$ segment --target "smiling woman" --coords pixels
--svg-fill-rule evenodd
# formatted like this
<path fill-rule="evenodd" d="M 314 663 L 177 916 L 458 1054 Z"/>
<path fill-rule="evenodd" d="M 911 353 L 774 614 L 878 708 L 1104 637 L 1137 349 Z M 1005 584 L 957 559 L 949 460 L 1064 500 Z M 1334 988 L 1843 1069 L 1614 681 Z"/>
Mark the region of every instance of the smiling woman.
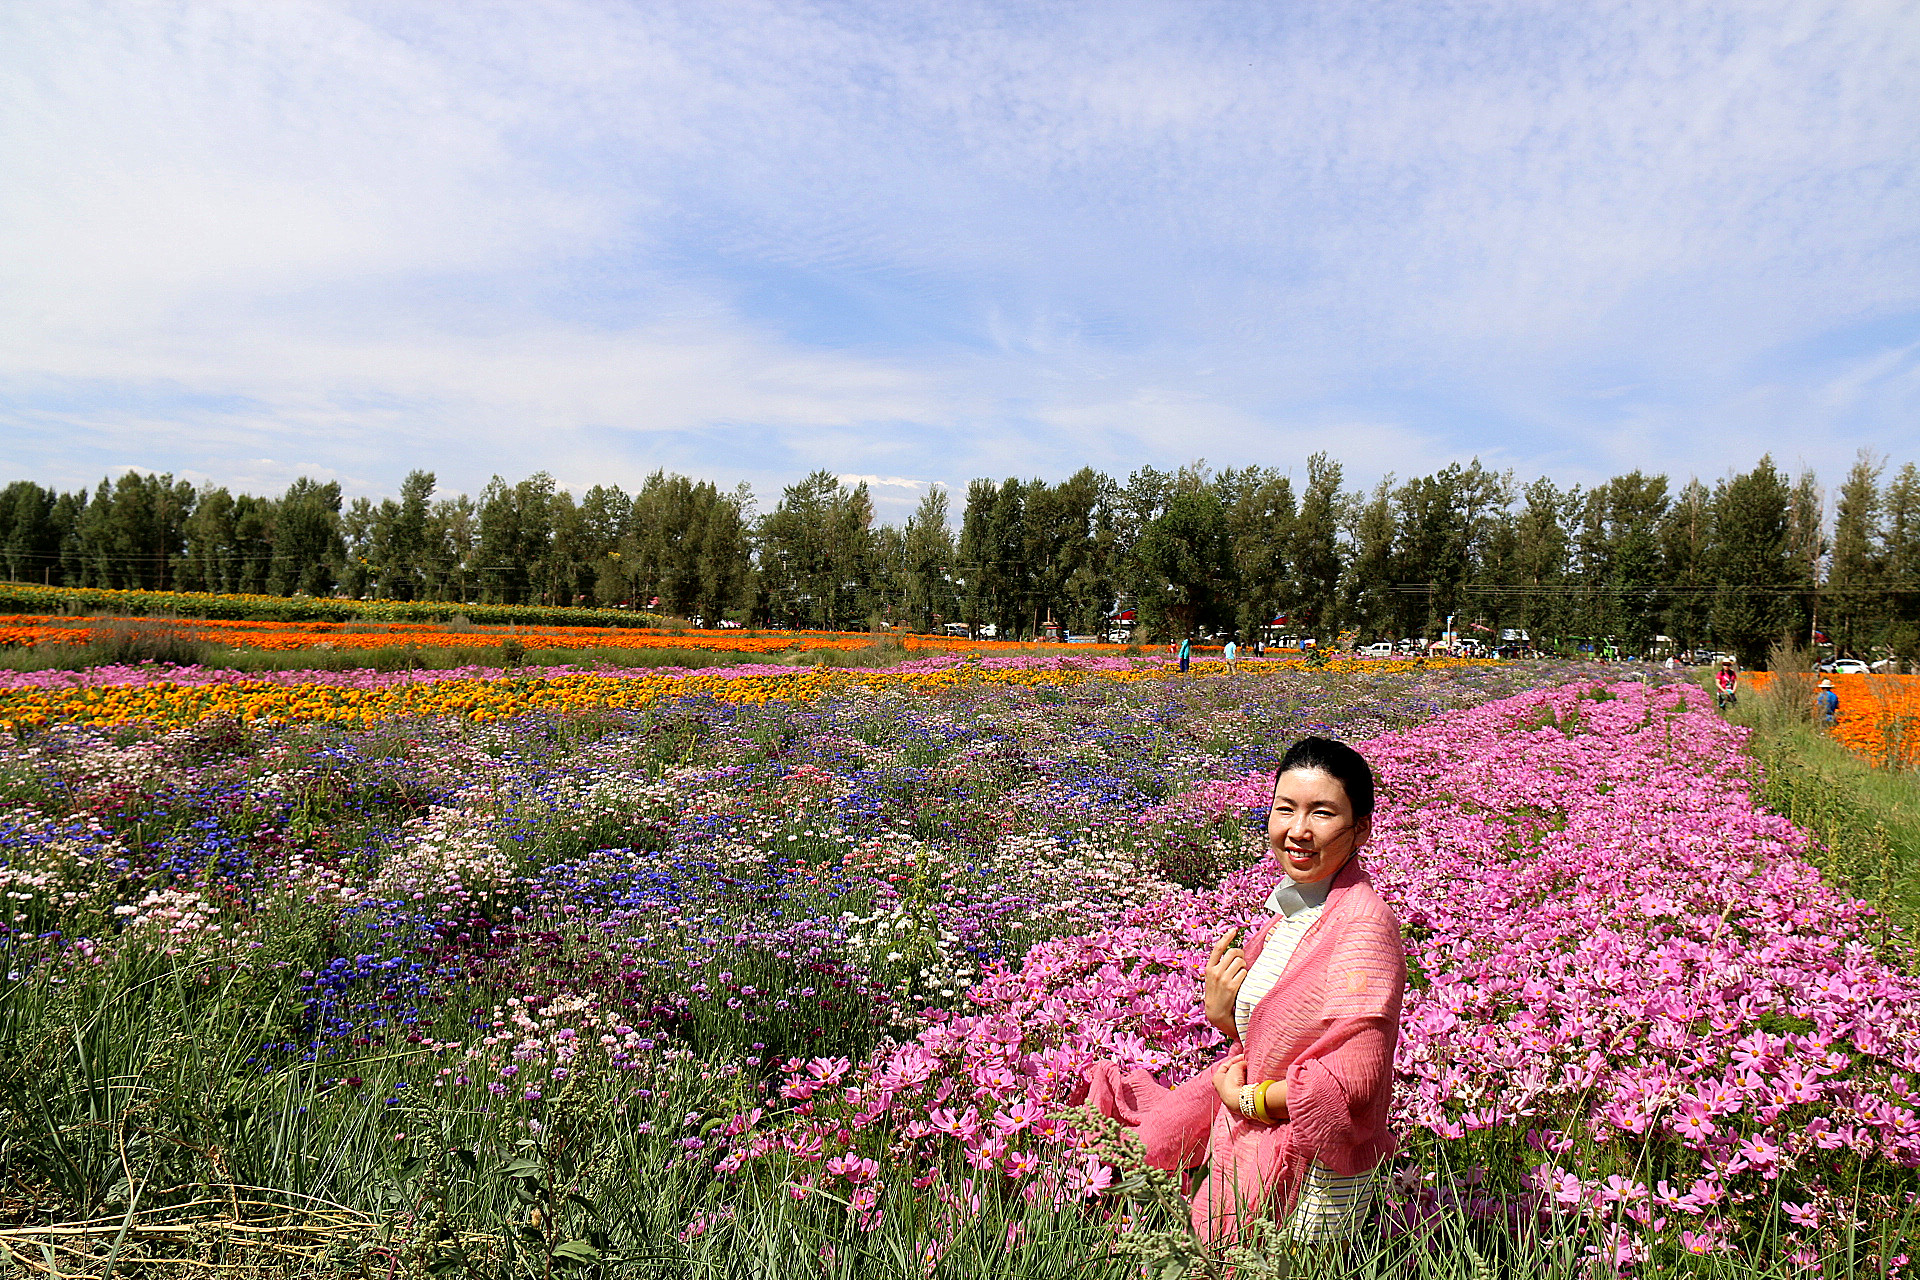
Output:
<path fill-rule="evenodd" d="M 1286 1220 L 1286 1236 L 1304 1244 L 1347 1238 L 1370 1207 L 1373 1171 L 1395 1147 L 1387 1123 L 1406 967 L 1398 920 L 1378 895 L 1354 855 L 1372 834 L 1373 773 L 1358 752 L 1340 742 L 1308 736 L 1290 749 L 1277 768 L 1267 841 L 1284 877 L 1266 901 L 1270 919 L 1256 930 L 1244 951 L 1233 946 L 1231 928 L 1216 940 L 1204 969 L 1205 1018 L 1230 1041 L 1225 1057 L 1169 1090 L 1144 1071 L 1099 1062 L 1087 1070 L 1089 1102 L 1139 1132 L 1150 1163 L 1177 1173 L 1208 1167 L 1192 1198 L 1192 1226 L 1204 1240 L 1235 1236 L 1242 1222 L 1270 1210 Z"/>

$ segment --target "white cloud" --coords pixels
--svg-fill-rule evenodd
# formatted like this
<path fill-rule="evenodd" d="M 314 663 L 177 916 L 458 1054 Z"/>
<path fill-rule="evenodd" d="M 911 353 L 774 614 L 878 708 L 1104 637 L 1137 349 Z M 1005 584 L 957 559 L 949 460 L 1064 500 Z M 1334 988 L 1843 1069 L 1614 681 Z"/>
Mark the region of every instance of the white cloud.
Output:
<path fill-rule="evenodd" d="M 1765 0 L 1734 5 L 1445 8 L 927 5 L 821 9 L 790 3 L 383 6 L 284 3 L 26 4 L 0 20 L 0 396 L 0 443 L 41 477 L 97 475 L 109 458 L 266 485 L 313 463 L 372 492 L 425 464 L 453 488 L 545 467 L 567 481 L 635 483 L 656 466 L 757 484 L 764 498 L 812 467 L 882 477 L 1051 474 L 1187 461 L 1290 466 L 1326 447 L 1356 476 L 1423 470 L 1469 454 L 1584 480 L 1616 468 L 1744 464 L 1763 448 L 1915 451 L 1919 123 L 1920 28 L 1898 4 Z M 1828 334 L 1879 324 L 1886 332 L 1847 358 L 1804 354 Z"/>

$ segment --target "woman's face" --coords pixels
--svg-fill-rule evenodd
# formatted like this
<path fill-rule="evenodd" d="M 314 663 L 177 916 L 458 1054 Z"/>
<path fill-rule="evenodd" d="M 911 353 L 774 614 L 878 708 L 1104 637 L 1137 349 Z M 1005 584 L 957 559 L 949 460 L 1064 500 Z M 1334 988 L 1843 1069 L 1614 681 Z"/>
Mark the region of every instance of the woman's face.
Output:
<path fill-rule="evenodd" d="M 1268 825 L 1269 846 L 1289 877 L 1295 884 L 1313 884 L 1335 875 L 1355 850 L 1364 845 L 1370 835 L 1370 819 L 1356 820 L 1343 783 L 1320 769 L 1293 769 L 1281 775 L 1276 783 Z"/>

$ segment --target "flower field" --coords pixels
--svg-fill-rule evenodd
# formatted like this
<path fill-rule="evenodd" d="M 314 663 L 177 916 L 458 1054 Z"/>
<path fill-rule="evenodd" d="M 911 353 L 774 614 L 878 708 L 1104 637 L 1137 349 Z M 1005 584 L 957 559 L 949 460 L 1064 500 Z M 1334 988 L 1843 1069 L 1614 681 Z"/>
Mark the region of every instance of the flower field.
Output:
<path fill-rule="evenodd" d="M 461 615 L 478 624 L 637 627 L 674 625 L 674 620 L 638 610 L 560 606 L 461 603 L 429 601 L 361 600 L 325 597 L 45 586 L 9 581 L 0 583 L 0 608 L 17 611 L 19 615 L 44 615 L 58 611 L 63 615 L 120 614 L 293 623 L 314 622 L 437 622 Z"/>
<path fill-rule="evenodd" d="M 625 626 L 585 626 L 514 624 L 486 627 L 430 622 L 351 622 L 171 619 L 166 625 L 185 639 L 231 647 L 283 652 L 307 650 L 370 650 L 399 645 L 426 647 L 495 648 L 514 645 L 524 648 L 570 650 L 605 649 L 692 649 L 763 654 L 809 649 L 858 649 L 872 645 L 878 637 L 872 632 L 763 631 L 681 628 L 643 629 L 638 622 Z M 81 644 L 89 640 L 92 625 L 111 625 L 111 619 L 21 614 L 0 616 L 0 646 Z M 1032 643 L 901 633 L 895 637 L 909 648 L 928 652 L 1031 651 Z M 1119 653 L 1126 645 L 1075 645 L 1075 651 Z"/>
<path fill-rule="evenodd" d="M 1812 689 L 1817 679 L 1831 679 L 1840 702 L 1840 713 L 1833 731 L 1835 738 L 1865 758 L 1876 763 L 1889 763 L 1909 768 L 1920 765 L 1920 676 L 1885 674 L 1800 677 L 1807 686 L 1807 705 L 1812 706 Z M 1772 673 L 1760 672 L 1747 674 L 1744 681 L 1757 692 L 1766 690 L 1772 680 Z"/>
<path fill-rule="evenodd" d="M 1275 874 L 1259 866 L 1265 769 L 1305 731 L 1362 741 L 1384 784 L 1369 869 L 1406 924 L 1413 978 L 1400 1047 L 1395 1174 L 1381 1237 L 1419 1253 L 1445 1228 L 1567 1262 L 1566 1275 L 1784 1258 L 1813 1267 L 1896 1267 L 1920 1160 L 1920 984 L 1878 959 L 1879 921 L 1822 885 L 1799 832 L 1751 804 L 1740 738 L 1690 686 L 1564 684 L 1565 672 L 1515 664 L 1243 667 L 1239 678 L 1170 679 L 1159 664 L 1005 656 L 895 670 L 713 673 L 621 676 L 423 672 L 250 682 L 211 672 L 100 672 L 0 691 L 17 733 L 0 752 L 0 880 L 6 881 L 0 1096 L 38 1101 L 1 1110 L 0 1159 L 26 1221 L 108 1222 L 146 1258 L 163 1253 L 162 1215 L 220 1185 L 281 1206 L 326 1202 L 365 1271 L 482 1272 L 710 1265 L 804 1239 L 803 1274 L 976 1274 L 1136 1274 L 1163 1211 L 1075 1101 L 1079 1068 L 1104 1057 L 1178 1074 L 1219 1052 L 1199 1013 L 1198 961 L 1223 924 L 1254 918 Z M 72 1252 L 115 1235 L 47 1237 Z"/>
<path fill-rule="evenodd" d="M 642 708 L 664 699 L 704 698 L 727 704 L 807 703 L 856 691 L 938 693 L 977 686 L 1065 687 L 1164 681 L 1172 665 L 1166 659 L 1009 654 L 986 657 L 935 656 L 880 670 L 744 666 L 687 670 L 668 668 L 583 672 L 562 668 L 460 668 L 437 671 L 301 671 L 252 676 L 219 669 L 120 667 L 68 672 L 0 673 L 0 730 L 68 723 L 98 726 L 191 724 L 212 718 L 278 723 L 320 721 L 366 724 L 396 717 L 450 716 L 479 721 L 511 721 L 526 713 Z M 1297 676 L 1304 664 L 1298 659 L 1271 659 L 1241 664 L 1245 681 Z M 1392 669 L 1394 662 L 1344 659 L 1327 664 L 1334 674 Z M 1489 665 L 1482 659 L 1425 660 L 1420 667 L 1434 671 Z M 1192 679 L 1224 677 L 1225 663 L 1201 661 L 1193 666 Z"/>

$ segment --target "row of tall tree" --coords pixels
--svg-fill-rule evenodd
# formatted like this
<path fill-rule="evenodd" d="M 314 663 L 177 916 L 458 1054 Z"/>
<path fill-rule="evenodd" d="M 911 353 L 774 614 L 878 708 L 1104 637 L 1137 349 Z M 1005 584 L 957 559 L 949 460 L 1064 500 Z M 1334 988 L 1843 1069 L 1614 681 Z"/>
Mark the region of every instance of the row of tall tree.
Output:
<path fill-rule="evenodd" d="M 1540 647 L 1609 641 L 1629 651 L 1719 646 L 1757 662 L 1775 639 L 1829 634 L 1843 653 L 1920 650 L 1920 470 L 1863 455 L 1830 496 L 1810 471 L 1789 478 L 1770 459 L 1711 484 L 1632 472 L 1591 487 L 1514 479 L 1473 462 L 1355 492 L 1344 488 L 1341 464 L 1316 453 L 1295 477 L 1276 468 L 1137 470 L 1122 482 L 1087 468 L 1063 480 L 973 480 L 957 514 L 945 489 L 931 489 L 904 525 L 878 524 L 870 491 L 821 470 L 785 489 L 773 510 L 759 513 L 753 492 L 657 471 L 633 493 L 598 484 L 576 498 L 543 473 L 512 484 L 496 476 L 477 496 L 438 496 L 432 472 L 411 472 L 396 498 L 344 500 L 338 484 L 299 479 L 279 496 L 255 496 L 134 471 L 67 494 L 21 479 L 0 490 L 0 564 L 12 580 L 68 585 L 462 601 L 618 605 L 759 624 L 849 628 L 884 622 L 928 630 L 956 620 L 1011 636 L 1103 632 L 1131 610 L 1140 639 L 1282 627 L 1328 640 L 1435 636 L 1445 627 L 1485 638 L 1523 631 Z"/>

